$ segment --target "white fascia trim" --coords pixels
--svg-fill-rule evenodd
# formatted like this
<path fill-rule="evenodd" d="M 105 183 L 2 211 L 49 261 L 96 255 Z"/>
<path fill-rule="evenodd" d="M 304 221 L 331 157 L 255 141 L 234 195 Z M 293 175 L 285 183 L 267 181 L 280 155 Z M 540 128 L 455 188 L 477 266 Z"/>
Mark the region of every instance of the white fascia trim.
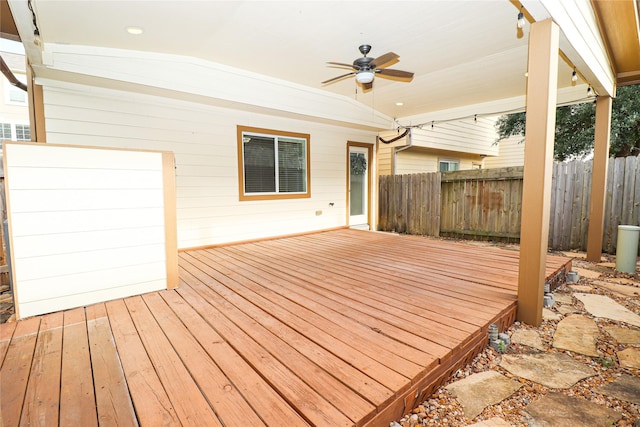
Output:
<path fill-rule="evenodd" d="M 536 21 L 551 18 L 560 28 L 562 35 L 560 39 L 560 48 L 569 59 L 577 68 L 599 95 L 614 96 L 616 87 L 614 71 L 609 59 L 604 42 L 600 33 L 595 13 L 589 0 L 522 0 L 523 5 Z"/>

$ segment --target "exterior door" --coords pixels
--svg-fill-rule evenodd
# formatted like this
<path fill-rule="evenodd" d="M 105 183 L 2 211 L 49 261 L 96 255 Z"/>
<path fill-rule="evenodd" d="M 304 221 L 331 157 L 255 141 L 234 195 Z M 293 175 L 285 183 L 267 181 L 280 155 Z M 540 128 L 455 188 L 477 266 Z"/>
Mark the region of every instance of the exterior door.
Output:
<path fill-rule="evenodd" d="M 349 225 L 352 227 L 364 228 L 369 229 L 369 208 L 370 204 L 369 200 L 370 166 L 370 147 L 362 145 L 351 145 L 352 143 L 348 146 L 349 158 L 348 200 L 349 218 Z"/>

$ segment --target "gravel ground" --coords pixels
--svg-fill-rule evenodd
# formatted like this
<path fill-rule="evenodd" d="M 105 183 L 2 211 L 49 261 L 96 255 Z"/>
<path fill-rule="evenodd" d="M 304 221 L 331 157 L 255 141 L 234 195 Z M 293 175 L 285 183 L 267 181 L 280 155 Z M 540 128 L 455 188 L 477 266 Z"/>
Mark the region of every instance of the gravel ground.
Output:
<path fill-rule="evenodd" d="M 640 377 L 640 370 L 621 368 L 616 357 L 616 352 L 632 346 L 640 347 L 640 345 L 620 345 L 602 327 L 621 324 L 605 319 L 595 319 L 600 331 L 597 347 L 602 356 L 598 357 L 591 357 L 553 348 L 553 338 L 558 321 L 544 320 L 538 329 L 517 321 L 507 332 L 510 336 L 515 331 L 521 329 L 532 329 L 537 331 L 541 337 L 547 352 L 563 352 L 596 370 L 597 374 L 580 382 L 566 390 L 554 390 L 531 381 L 516 377 L 524 386 L 510 397 L 495 405 L 487 407 L 479 416 L 472 420 L 465 418 L 462 406 L 444 387 L 449 384 L 472 374 L 490 370 L 496 371 L 510 378 L 515 377 L 499 366 L 502 355 L 488 347 L 468 365 L 459 370 L 428 399 L 411 412 L 418 415 L 418 422 L 409 419 L 410 413 L 396 422 L 404 427 L 413 426 L 465 426 L 496 417 L 502 418 L 513 426 L 528 427 L 533 425 L 532 420 L 524 410 L 527 405 L 539 399 L 551 391 L 559 391 L 570 396 L 580 397 L 596 404 L 603 405 L 622 414 L 622 419 L 615 425 L 640 427 L 640 405 L 614 399 L 595 392 L 600 386 L 611 382 L 624 373 Z M 589 269 L 603 273 L 599 279 L 592 279 L 581 277 L 578 284 L 591 286 L 593 293 L 608 296 L 635 313 L 640 314 L 640 297 L 624 297 L 597 286 L 594 280 L 604 280 L 608 277 L 618 277 L 635 280 L 633 286 L 640 288 L 640 274 L 631 275 L 616 272 L 611 268 L 604 267 L 575 258 L 573 267 Z M 512 343 L 504 352 L 508 354 L 531 353 L 531 348 Z M 577 312 L 593 318 L 584 309 L 581 302 L 573 297 L 573 305 Z M 554 293 L 570 295 L 574 292 L 566 284 L 559 287 Z M 550 309 L 557 313 L 558 304 Z M 612 258 L 606 259 L 602 262 L 612 262 Z"/>

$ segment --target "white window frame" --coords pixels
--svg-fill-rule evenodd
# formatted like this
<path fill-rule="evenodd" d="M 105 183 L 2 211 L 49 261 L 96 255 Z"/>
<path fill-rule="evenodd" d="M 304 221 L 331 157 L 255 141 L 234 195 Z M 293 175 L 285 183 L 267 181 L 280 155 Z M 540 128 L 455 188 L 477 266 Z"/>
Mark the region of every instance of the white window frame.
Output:
<path fill-rule="evenodd" d="M 7 139 L 4 135 L 0 134 L 0 140 L 15 140 L 13 139 L 14 133 L 14 127 L 12 123 L 8 122 L 0 122 L 0 127 L 1 125 L 4 129 L 5 126 L 8 126 L 9 130 L 9 136 Z M 1 132 L 4 133 L 4 132 L 5 131 Z"/>
<path fill-rule="evenodd" d="M 28 106 L 28 101 L 27 92 L 24 91 L 13 85 L 5 78 L 3 78 L 3 85 L 5 88 L 4 92 L 5 94 L 5 104 L 9 105 L 22 106 Z M 20 93 L 24 94 L 24 101 L 17 101 L 11 100 L 11 93 Z M 21 82 L 26 84 L 27 79 L 25 74 L 18 74 L 14 73 L 14 76 Z"/>
<path fill-rule="evenodd" d="M 439 159 L 438 164 L 438 170 L 439 172 L 443 172 L 454 171 L 460 170 L 460 160 L 458 159 Z M 447 170 L 445 171 L 442 170 L 442 164 L 447 164 Z M 457 165 L 456 169 L 449 169 L 450 165 L 451 165 L 453 164 Z"/>
<path fill-rule="evenodd" d="M 14 130 L 13 134 L 15 138 L 14 140 L 16 141 L 23 142 L 31 142 L 30 125 L 28 124 L 21 123 L 17 123 L 13 125 Z M 27 129 L 29 133 L 29 138 L 27 139 L 19 139 L 18 136 L 18 126 L 20 126 Z"/>

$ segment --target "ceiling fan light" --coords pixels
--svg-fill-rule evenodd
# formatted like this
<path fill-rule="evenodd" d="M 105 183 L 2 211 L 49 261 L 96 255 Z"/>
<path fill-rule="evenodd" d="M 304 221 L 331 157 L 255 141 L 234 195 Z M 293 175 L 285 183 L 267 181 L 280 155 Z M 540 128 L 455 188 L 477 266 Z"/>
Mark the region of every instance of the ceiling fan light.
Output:
<path fill-rule="evenodd" d="M 363 71 L 359 71 L 356 75 L 356 79 L 359 83 L 363 84 L 367 84 L 372 82 L 374 78 L 374 72 L 370 70 L 365 70 Z"/>

